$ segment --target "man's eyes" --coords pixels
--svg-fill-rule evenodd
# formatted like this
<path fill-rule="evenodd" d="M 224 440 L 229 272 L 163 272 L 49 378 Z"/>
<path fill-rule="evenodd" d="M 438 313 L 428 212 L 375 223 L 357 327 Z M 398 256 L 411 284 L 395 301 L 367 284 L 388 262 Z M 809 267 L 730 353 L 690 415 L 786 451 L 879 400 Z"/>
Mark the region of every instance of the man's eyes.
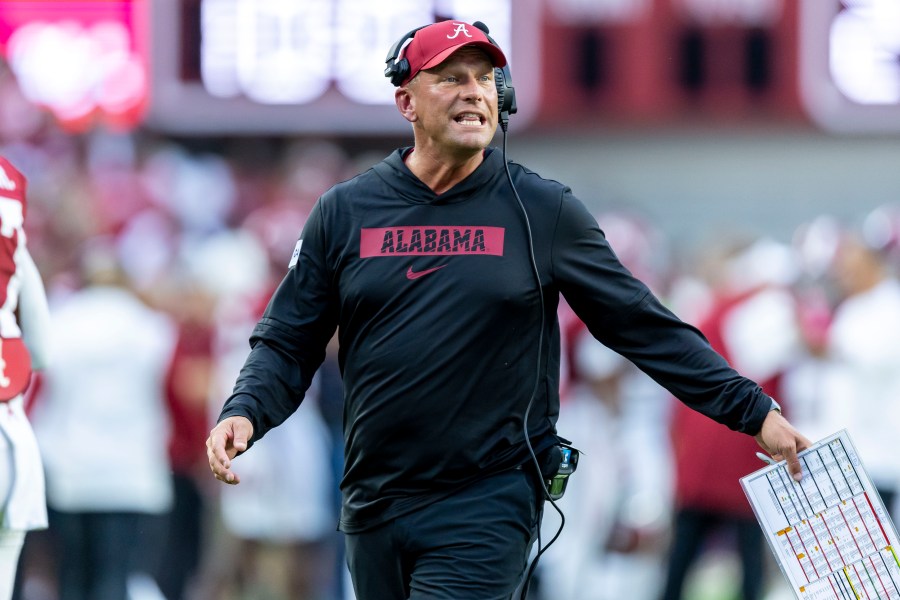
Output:
<path fill-rule="evenodd" d="M 460 81 L 460 78 L 453 76 L 446 76 L 443 80 L 447 82 L 454 83 Z M 491 81 L 491 75 L 484 75 L 477 78 L 482 82 L 487 82 Z"/>

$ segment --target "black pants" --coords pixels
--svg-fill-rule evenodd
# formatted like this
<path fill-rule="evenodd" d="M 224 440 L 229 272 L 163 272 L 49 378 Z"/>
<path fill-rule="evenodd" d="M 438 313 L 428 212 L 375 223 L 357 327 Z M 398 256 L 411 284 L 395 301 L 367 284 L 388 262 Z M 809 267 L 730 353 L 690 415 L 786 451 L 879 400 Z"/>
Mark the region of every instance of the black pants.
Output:
<path fill-rule="evenodd" d="M 347 560 L 358 600 L 508 600 L 520 583 L 537 530 L 542 501 L 534 476 L 519 469 L 504 472 L 475 483 L 449 497 L 369 531 L 346 535 Z"/>
<path fill-rule="evenodd" d="M 670 551 L 667 577 L 662 599 L 667 600 L 680 600 L 688 573 L 703 549 L 704 543 L 709 540 L 713 532 L 726 530 L 735 536 L 742 571 L 741 598 L 745 600 L 757 600 L 761 597 L 765 585 L 764 572 L 765 547 L 762 531 L 755 518 L 743 518 L 723 516 L 697 510 L 683 509 L 676 513 L 673 533 L 674 537 Z"/>

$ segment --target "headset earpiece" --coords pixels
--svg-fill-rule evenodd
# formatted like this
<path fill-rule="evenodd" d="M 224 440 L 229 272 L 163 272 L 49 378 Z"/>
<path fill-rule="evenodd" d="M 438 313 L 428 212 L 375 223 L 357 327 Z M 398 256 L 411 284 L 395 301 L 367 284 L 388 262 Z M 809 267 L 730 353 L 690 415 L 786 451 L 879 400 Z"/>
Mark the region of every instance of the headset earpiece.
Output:
<path fill-rule="evenodd" d="M 501 124 L 505 126 L 509 119 L 509 115 L 516 113 L 517 109 L 514 89 L 510 84 L 510 71 L 507 65 L 502 68 L 495 68 L 494 71 L 498 100 L 498 111 L 500 118 Z"/>
<path fill-rule="evenodd" d="M 408 76 L 410 71 L 409 61 L 405 58 L 399 58 L 400 53 L 404 50 L 406 45 L 411 41 L 417 31 L 425 26 L 420 26 L 408 32 L 397 41 L 390 49 L 385 59 L 386 67 L 384 73 L 385 77 L 389 77 L 391 82 L 395 87 L 399 87 Z"/>

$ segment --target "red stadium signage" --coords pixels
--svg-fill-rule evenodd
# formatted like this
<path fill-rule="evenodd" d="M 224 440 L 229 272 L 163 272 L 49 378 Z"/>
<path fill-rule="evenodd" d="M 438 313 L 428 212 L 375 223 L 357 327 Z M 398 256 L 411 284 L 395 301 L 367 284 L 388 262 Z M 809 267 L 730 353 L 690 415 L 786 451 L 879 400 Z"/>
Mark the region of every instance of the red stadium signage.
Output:
<path fill-rule="evenodd" d="M 84 131 L 100 121 L 114 128 L 129 128 L 140 122 L 148 94 L 145 13 L 147 0 L 0 0 L 0 49 L 14 74 L 23 93 L 30 101 L 51 111 L 63 127 L 71 131 Z"/>

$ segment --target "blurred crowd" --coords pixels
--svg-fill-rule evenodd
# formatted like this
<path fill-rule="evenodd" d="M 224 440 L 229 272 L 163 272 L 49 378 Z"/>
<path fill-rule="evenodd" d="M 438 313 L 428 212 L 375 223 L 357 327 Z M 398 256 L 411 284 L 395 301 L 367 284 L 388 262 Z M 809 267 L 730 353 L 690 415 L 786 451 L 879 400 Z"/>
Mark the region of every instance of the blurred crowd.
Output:
<path fill-rule="evenodd" d="M 216 483 L 208 469 L 204 441 L 248 351 L 248 335 L 285 270 L 306 215 L 321 192 L 378 161 L 390 151 L 318 139 L 177 140 L 140 132 L 95 131 L 71 136 L 22 98 L 10 77 L 0 74 L 0 152 L 29 177 L 28 243 L 48 289 L 53 319 L 53 364 L 33 381 L 27 405 L 45 461 L 50 529 L 27 535 L 15 597 L 27 600 L 98 598 L 113 578 L 126 578 L 132 600 L 351 599 L 336 526 L 342 453 L 340 376 L 331 351 L 300 411 L 236 462 L 243 483 L 235 488 Z M 891 436 L 900 416 L 900 213 L 888 205 L 847 223 L 819 214 L 800 226 L 790 241 L 721 230 L 700 248 L 673 248 L 657 223 L 623 210 L 598 211 L 597 218 L 622 260 L 683 318 L 697 326 L 738 370 L 759 382 L 780 401 L 792 422 L 812 440 L 848 428 L 887 507 L 894 509 L 900 478 L 900 463 L 890 459 Z M 530 595 L 535 600 L 790 598 L 737 480 L 761 466 L 753 439 L 735 434 L 683 407 L 626 361 L 595 341 L 562 302 L 560 310 L 565 359 L 559 432 L 584 453 L 560 506 L 566 525 L 540 560 Z M 548 504 L 541 543 L 554 538 L 564 519 Z"/>

